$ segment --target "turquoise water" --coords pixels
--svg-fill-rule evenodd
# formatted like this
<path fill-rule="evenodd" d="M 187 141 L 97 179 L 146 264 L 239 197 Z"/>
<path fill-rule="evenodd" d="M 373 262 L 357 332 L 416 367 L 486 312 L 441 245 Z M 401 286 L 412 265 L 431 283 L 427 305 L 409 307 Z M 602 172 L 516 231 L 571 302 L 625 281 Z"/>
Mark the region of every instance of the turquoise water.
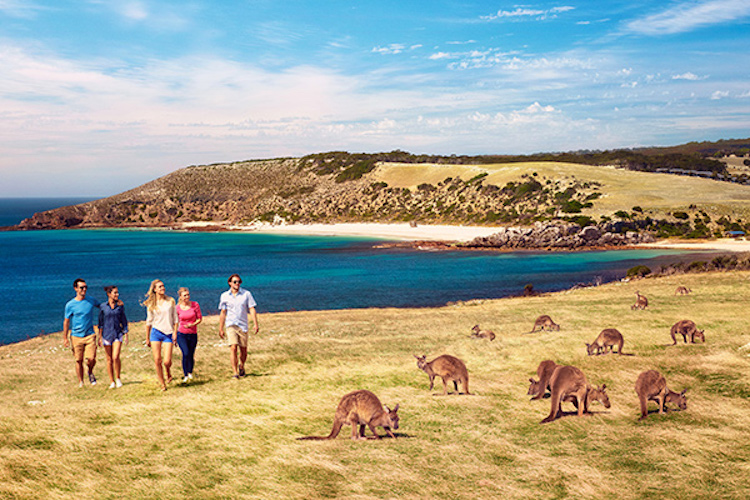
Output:
<path fill-rule="evenodd" d="M 640 262 L 652 267 L 681 260 L 695 260 L 694 256 L 679 251 L 653 250 L 564 253 L 513 253 L 448 251 L 430 252 L 407 249 L 373 249 L 375 241 L 361 238 L 284 236 L 249 233 L 193 233 L 168 231 L 100 230 L 71 230 L 61 231 L 0 232 L 0 345 L 49 332 L 61 331 L 64 303 L 73 296 L 72 281 L 79 276 L 88 282 L 90 296 L 104 300 L 103 285 L 118 285 L 130 321 L 145 320 L 145 310 L 138 305 L 153 278 L 163 279 L 172 297 L 180 286 L 188 286 L 205 313 L 215 313 L 220 293 L 227 288 L 226 277 L 237 271 L 256 298 L 259 312 L 375 307 L 437 306 L 450 301 L 501 297 L 520 293 L 528 282 L 538 291 L 553 291 L 600 279 L 607 281 L 622 277 L 628 268 Z"/>
<path fill-rule="evenodd" d="M 29 217 L 38 212 L 81 203 L 92 200 L 94 198 L 86 197 L 65 197 L 63 198 L 0 198 L 0 227 L 16 225 L 24 219 Z"/>

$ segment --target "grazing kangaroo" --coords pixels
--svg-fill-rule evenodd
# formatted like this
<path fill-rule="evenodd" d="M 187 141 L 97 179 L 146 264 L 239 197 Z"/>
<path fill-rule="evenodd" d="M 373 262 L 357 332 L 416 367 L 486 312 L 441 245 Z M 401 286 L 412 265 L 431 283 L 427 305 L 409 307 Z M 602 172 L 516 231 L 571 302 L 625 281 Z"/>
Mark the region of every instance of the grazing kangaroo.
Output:
<path fill-rule="evenodd" d="M 336 410 L 332 430 L 328 436 L 311 436 L 296 438 L 300 440 L 327 440 L 336 438 L 344 425 L 352 425 L 352 440 L 365 439 L 365 426 L 369 427 L 374 436 L 368 439 L 381 439 L 376 430 L 377 426 L 383 427 L 390 437 L 396 438 L 391 429 L 399 429 L 398 404 L 391 411 L 386 405 L 385 409 L 376 395 L 368 390 L 359 390 L 344 395 L 340 401 Z M 359 433 L 356 427 L 359 426 Z"/>
<path fill-rule="evenodd" d="M 638 396 L 640 404 L 641 415 L 639 421 L 648 417 L 647 401 L 656 401 L 659 406 L 659 413 L 664 414 L 665 403 L 676 403 L 682 411 L 687 408 L 686 389 L 679 393 L 675 392 L 667 388 L 666 380 L 657 370 L 649 370 L 641 373 L 638 377 L 635 384 L 635 391 Z"/>
<path fill-rule="evenodd" d="M 613 348 L 616 344 L 618 347 L 618 352 L 621 356 L 623 354 L 622 349 L 623 349 L 624 341 L 622 334 L 616 329 L 609 328 L 602 330 L 592 344 L 586 343 L 587 351 L 588 355 L 599 354 L 603 352 L 607 353 L 607 347 L 609 347 L 609 352 L 613 352 Z"/>
<path fill-rule="evenodd" d="M 536 319 L 533 327 L 530 333 L 534 333 L 538 327 L 540 331 L 544 330 L 553 331 L 560 331 L 560 325 L 554 322 L 549 315 L 541 315 Z"/>
<path fill-rule="evenodd" d="M 543 398 L 548 388 L 551 377 L 555 369 L 558 365 L 552 360 L 545 360 L 540 363 L 537 369 L 537 376 L 539 377 L 539 381 L 534 380 L 533 378 L 529 378 L 530 386 L 527 395 L 532 395 L 531 401 Z"/>
<path fill-rule="evenodd" d="M 674 324 L 671 328 L 670 334 L 673 341 L 673 345 L 677 345 L 677 340 L 676 335 L 678 334 L 682 335 L 684 342 L 687 343 L 687 337 L 689 334 L 691 343 L 696 343 L 696 338 L 705 343 L 705 339 L 704 330 L 698 330 L 695 323 L 690 320 L 681 320 Z"/>
<path fill-rule="evenodd" d="M 556 419 L 562 414 L 561 403 L 565 401 L 572 402 L 578 411 L 578 417 L 588 412 L 589 404 L 598 400 L 608 409 L 611 405 L 606 390 L 606 385 L 595 387 L 590 386 L 581 370 L 572 366 L 557 366 L 550 380 L 551 396 L 551 407 L 550 414 L 540 423 L 547 423 Z"/>
<path fill-rule="evenodd" d="M 648 299 L 644 296 L 639 293 L 639 291 L 636 291 L 636 303 L 631 306 L 631 310 L 642 309 L 640 310 L 645 310 L 648 306 Z"/>
<path fill-rule="evenodd" d="M 675 291 L 675 295 L 685 295 L 689 294 L 693 291 L 692 290 L 684 286 L 678 286 Z"/>
<path fill-rule="evenodd" d="M 430 362 L 426 362 L 426 356 L 415 356 L 418 368 L 424 371 L 428 374 L 430 381 L 429 391 L 433 389 L 435 376 L 439 376 L 442 378 L 444 389 L 443 395 L 447 395 L 447 384 L 450 380 L 453 382 L 456 392 L 460 394 L 458 391 L 458 381 L 462 384 L 465 394 L 469 395 L 468 372 L 464 363 L 458 358 L 448 355 L 442 355 Z"/>
<path fill-rule="evenodd" d="M 496 336 L 494 332 L 490 330 L 481 330 L 479 325 L 475 325 L 472 329 L 472 336 L 479 338 L 489 338 L 490 341 L 494 340 Z"/>

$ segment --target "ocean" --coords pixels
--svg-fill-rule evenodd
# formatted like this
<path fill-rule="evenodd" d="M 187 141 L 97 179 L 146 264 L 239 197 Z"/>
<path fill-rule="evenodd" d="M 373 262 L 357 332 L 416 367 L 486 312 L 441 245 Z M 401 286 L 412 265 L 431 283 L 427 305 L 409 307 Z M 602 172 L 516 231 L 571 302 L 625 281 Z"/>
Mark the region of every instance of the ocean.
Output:
<path fill-rule="evenodd" d="M 187 286 L 205 314 L 217 313 L 218 297 L 227 287 L 227 276 L 238 272 L 258 302 L 258 312 L 379 307 L 416 307 L 439 306 L 451 301 L 503 297 L 521 293 L 528 283 L 541 292 L 567 289 L 577 284 L 620 279 L 631 266 L 643 263 L 653 268 L 668 262 L 698 260 L 694 253 L 674 250 L 633 250 L 568 253 L 467 251 L 426 251 L 404 248 L 373 248 L 383 240 L 349 237 L 294 236 L 231 232 L 215 233 L 156 230 L 97 229 L 18 232 L 0 232 L 0 344 L 6 344 L 62 329 L 64 304 L 74 295 L 72 283 L 78 276 L 88 281 L 90 296 L 105 301 L 104 285 L 118 285 L 130 321 L 145 320 L 145 309 L 139 305 L 152 279 L 162 279 L 172 297 L 180 286 Z"/>

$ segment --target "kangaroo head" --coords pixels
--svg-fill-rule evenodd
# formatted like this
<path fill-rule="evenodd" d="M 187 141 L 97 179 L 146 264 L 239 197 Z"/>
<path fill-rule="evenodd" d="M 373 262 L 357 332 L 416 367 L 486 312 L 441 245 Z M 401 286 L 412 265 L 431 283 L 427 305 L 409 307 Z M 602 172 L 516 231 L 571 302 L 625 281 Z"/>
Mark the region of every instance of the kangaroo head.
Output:
<path fill-rule="evenodd" d="M 677 404 L 680 409 L 684 411 L 687 407 L 687 404 L 686 389 L 679 393 L 669 390 L 665 398 L 665 402 Z"/>
<path fill-rule="evenodd" d="M 704 331 L 706 330 L 700 330 L 695 333 L 695 338 L 700 340 L 705 343 L 705 338 Z"/>
<path fill-rule="evenodd" d="M 597 348 L 597 347 L 598 346 L 587 343 L 585 343 L 587 350 L 587 354 L 589 355 L 593 355 Z"/>
<path fill-rule="evenodd" d="M 478 324 L 472 327 L 472 331 L 475 331 L 473 332 L 478 333 L 480 330 L 480 328 Z"/>
<path fill-rule="evenodd" d="M 424 369 L 427 364 L 426 359 L 426 355 L 422 356 L 420 356 L 414 355 L 414 356 L 417 360 L 417 364 L 418 368 L 424 370 Z"/>
<path fill-rule="evenodd" d="M 593 399 L 597 400 L 605 406 L 605 408 L 610 408 L 611 404 L 608 396 L 606 392 L 606 384 L 603 385 L 594 389 L 593 394 Z"/>
<path fill-rule="evenodd" d="M 540 381 L 537 381 L 532 378 L 529 378 L 530 384 L 529 391 L 528 389 L 527 395 L 535 395 L 539 392 Z"/>
<path fill-rule="evenodd" d="M 398 403 L 392 410 L 387 406 L 384 407 L 387 412 L 387 418 L 391 423 L 386 427 L 396 430 L 399 428 L 399 417 L 397 413 L 399 407 Z"/>

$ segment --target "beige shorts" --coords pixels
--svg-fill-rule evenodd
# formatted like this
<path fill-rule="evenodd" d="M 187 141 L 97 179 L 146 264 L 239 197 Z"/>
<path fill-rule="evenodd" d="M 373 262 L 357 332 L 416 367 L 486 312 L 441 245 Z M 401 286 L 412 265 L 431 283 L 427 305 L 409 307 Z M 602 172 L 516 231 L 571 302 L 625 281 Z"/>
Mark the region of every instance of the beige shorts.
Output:
<path fill-rule="evenodd" d="M 243 332 L 240 327 L 235 325 L 231 325 L 226 327 L 227 338 L 229 345 L 239 345 L 242 347 L 246 348 L 248 344 L 248 332 Z"/>
<path fill-rule="evenodd" d="M 96 355 L 97 341 L 96 343 L 97 335 L 95 334 L 91 334 L 85 337 L 70 336 L 71 342 L 73 352 L 76 360 L 81 362 L 84 358 L 89 359 L 95 359 Z"/>

